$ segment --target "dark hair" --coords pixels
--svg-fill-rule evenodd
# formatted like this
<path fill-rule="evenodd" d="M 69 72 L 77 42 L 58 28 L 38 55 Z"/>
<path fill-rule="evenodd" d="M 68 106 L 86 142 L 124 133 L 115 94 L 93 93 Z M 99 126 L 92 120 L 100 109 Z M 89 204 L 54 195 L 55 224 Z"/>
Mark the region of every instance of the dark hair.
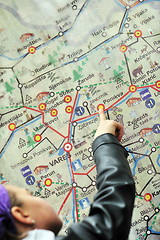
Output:
<path fill-rule="evenodd" d="M 24 238 L 24 236 L 25 238 L 27 234 L 17 234 L 19 233 L 15 234 L 12 233 L 6 229 L 5 236 L 0 240 L 19 240 Z M 11 208 L 15 206 L 19 206 L 20 207 L 22 206 L 22 202 L 19 201 L 19 199 L 17 199 L 16 195 L 12 190 L 8 189 L 7 189 L 10 199 L 11 204 Z M 7 226 L 7 223 L 6 224 Z"/>
<path fill-rule="evenodd" d="M 11 190 L 8 190 L 7 188 L 8 193 L 10 197 L 11 208 L 15 206 L 17 206 L 21 207 L 22 206 L 22 202 L 20 202 L 19 198 L 18 200 L 15 193 Z"/>

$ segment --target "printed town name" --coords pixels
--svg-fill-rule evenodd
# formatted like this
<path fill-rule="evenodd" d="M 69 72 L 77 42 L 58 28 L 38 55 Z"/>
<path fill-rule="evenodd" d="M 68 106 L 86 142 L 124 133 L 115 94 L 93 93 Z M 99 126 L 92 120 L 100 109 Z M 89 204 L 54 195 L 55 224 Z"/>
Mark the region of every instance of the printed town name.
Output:
<path fill-rule="evenodd" d="M 17 114 L 11 118 L 4 122 L 1 122 L 0 127 L 0 128 L 5 126 L 6 125 L 7 125 L 16 120 L 23 116 L 23 113 L 18 113 L 20 114 Z"/>

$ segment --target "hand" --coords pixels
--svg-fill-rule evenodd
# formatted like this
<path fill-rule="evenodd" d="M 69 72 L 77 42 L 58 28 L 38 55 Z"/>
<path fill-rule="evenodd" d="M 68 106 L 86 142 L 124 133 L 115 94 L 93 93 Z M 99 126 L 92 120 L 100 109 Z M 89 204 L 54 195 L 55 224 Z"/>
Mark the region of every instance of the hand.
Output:
<path fill-rule="evenodd" d="M 94 139 L 99 136 L 105 133 L 110 133 L 116 136 L 119 141 L 121 141 L 123 134 L 124 133 L 123 126 L 117 122 L 113 120 L 106 120 L 106 117 L 103 109 L 101 107 L 99 110 L 100 118 L 100 122 L 94 137 Z"/>

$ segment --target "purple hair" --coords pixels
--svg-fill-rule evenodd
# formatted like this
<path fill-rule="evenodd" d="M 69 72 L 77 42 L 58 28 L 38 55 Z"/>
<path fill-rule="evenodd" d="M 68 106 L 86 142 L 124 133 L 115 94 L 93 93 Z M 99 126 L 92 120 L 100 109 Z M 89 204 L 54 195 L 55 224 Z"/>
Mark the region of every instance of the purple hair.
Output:
<path fill-rule="evenodd" d="M 13 217 L 11 213 L 11 204 L 9 194 L 4 186 L 0 184 L 0 239 L 5 236 L 6 231 L 8 231 L 12 233 L 16 233 L 16 228 L 15 226 Z"/>

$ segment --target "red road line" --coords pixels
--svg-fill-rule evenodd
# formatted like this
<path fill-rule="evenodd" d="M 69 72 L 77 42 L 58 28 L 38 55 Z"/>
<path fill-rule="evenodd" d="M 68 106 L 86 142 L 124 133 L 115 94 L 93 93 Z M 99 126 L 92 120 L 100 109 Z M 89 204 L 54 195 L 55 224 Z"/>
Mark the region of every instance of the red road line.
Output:
<path fill-rule="evenodd" d="M 129 95 L 127 94 L 131 92 L 129 91 L 125 94 L 119 99 L 110 106 L 109 107 L 105 109 L 105 111 L 110 109 L 111 107 L 117 103 L 127 95 Z M 93 116 L 99 114 L 97 113 L 99 112 L 95 113 L 91 115 L 81 118 L 78 119 L 73 121 L 73 122 L 77 122 L 85 119 L 90 118 Z"/>
<path fill-rule="evenodd" d="M 69 138 L 70 134 L 70 122 L 68 125 L 68 134 L 67 139 L 68 137 L 68 142 L 70 142 L 70 136 Z"/>
<path fill-rule="evenodd" d="M 87 176 L 95 167 L 96 169 L 96 165 L 94 166 L 88 171 Z"/>
<path fill-rule="evenodd" d="M 133 7 L 137 5 L 138 4 L 140 4 L 140 2 L 138 1 L 129 6 L 132 7 Z M 144 0 L 145 2 L 149 0 Z"/>
<path fill-rule="evenodd" d="M 70 123 L 73 115 L 73 114 L 76 103 L 78 95 L 78 91 L 77 90 L 76 94 L 73 105 L 73 110 L 70 117 Z"/>
<path fill-rule="evenodd" d="M 75 175 L 88 175 L 95 167 L 96 169 L 96 165 L 95 165 L 86 173 L 72 173 Z"/>
<path fill-rule="evenodd" d="M 127 3 L 122 0 L 119 0 L 120 4 L 121 3 L 125 6 L 127 6 Z"/>
<path fill-rule="evenodd" d="M 58 134 L 64 138 L 67 138 L 67 135 L 66 137 L 56 130 L 50 126 L 48 125 L 44 122 L 44 112 L 43 112 L 39 110 L 34 109 L 26 106 L 23 107 L 26 108 L 30 110 L 32 110 L 38 112 L 42 114 L 42 123 L 51 129 Z"/>
<path fill-rule="evenodd" d="M 78 91 L 77 90 L 76 94 L 73 105 L 72 108 L 73 106 L 73 110 L 70 116 L 70 120 L 69 120 L 71 123 L 71 119 L 72 119 L 75 106 L 77 99 L 78 95 Z M 70 138 L 70 122 L 68 125 L 68 143 L 70 141 L 69 136 Z"/>
<path fill-rule="evenodd" d="M 87 175 L 87 173 L 74 173 L 74 175 Z"/>
<path fill-rule="evenodd" d="M 47 127 L 51 129 L 55 132 L 62 137 L 66 139 L 67 137 L 66 135 L 66 137 L 56 130 L 50 126 L 43 122 L 42 121 L 43 124 L 47 126 Z"/>
<path fill-rule="evenodd" d="M 74 194 L 74 198 L 76 209 L 76 222 L 78 222 L 78 208 L 76 198 L 76 190 L 77 189 L 73 188 Z M 71 156 L 67 159 L 69 160 L 70 166 L 72 177 L 72 182 L 75 182 L 74 174 L 73 171 L 72 166 L 71 162 L 72 164 L 71 160 Z"/>
<path fill-rule="evenodd" d="M 23 107 L 26 108 L 30 110 L 38 112 L 43 114 L 43 112 L 39 110 L 34 109 L 26 106 Z"/>
<path fill-rule="evenodd" d="M 156 87 L 151 86 L 151 88 L 159 92 L 160 92 L 160 90 L 155 88 Z"/>
<path fill-rule="evenodd" d="M 63 202 L 58 211 L 58 215 L 59 215 L 68 199 L 72 191 L 73 189 L 74 191 L 74 199 L 76 207 L 76 220 L 78 223 L 78 208 L 76 198 L 76 189 L 72 187 L 65 198 Z M 72 181 L 74 182 L 75 181 L 73 173 L 73 171 L 71 163 L 71 157 L 69 157 L 69 159 L 72 175 Z"/>
<path fill-rule="evenodd" d="M 131 5 L 130 6 L 131 8 L 141 3 L 138 1 L 137 1 Z M 128 4 L 122 0 L 119 0 L 120 3 L 122 3 L 122 5 L 127 6 Z M 143 0 L 146 1 L 148 0 Z"/>
<path fill-rule="evenodd" d="M 66 139 L 67 137 L 69 142 L 70 128 L 70 124 L 68 124 L 68 136 L 65 136 L 50 126 L 45 123 L 44 120 L 44 112 L 25 106 L 23 107 L 37 112 L 38 112 L 42 114 L 42 123 L 48 127 L 62 137 Z M 126 96 L 132 91 L 129 91 L 125 94 L 115 102 L 107 108 L 104 110 L 108 110 Z M 79 121 L 89 118 L 98 114 L 98 113 L 98 112 L 91 115 L 81 118 L 77 119 L 72 122 Z M 159 92 L 160 90 L 154 88 L 155 86 L 155 84 L 146 86 L 138 87 L 137 88 L 137 89 L 146 88 L 146 87 L 150 87 Z M 74 109 L 78 95 L 78 91 L 77 91 L 74 102 L 73 106 L 73 110 L 75 110 Z M 72 123 L 71 118 L 72 120 L 73 113 L 73 111 L 71 115 L 70 118 L 71 123 Z M 72 169 L 72 173 L 73 175 L 77 175 L 79 174 L 73 173 L 73 171 Z M 85 174 L 80 174 L 83 175 L 87 175 Z M 71 160 L 70 163 L 71 165 Z"/>
<path fill-rule="evenodd" d="M 74 173 L 72 168 L 72 164 L 70 163 L 72 163 L 71 158 L 71 156 L 69 157 L 68 158 L 70 165 L 72 176 L 72 181 L 75 182 Z"/>
<path fill-rule="evenodd" d="M 131 8 L 135 6 L 141 2 L 138 1 L 136 2 L 129 6 L 131 7 Z"/>
<path fill-rule="evenodd" d="M 76 196 L 76 189 L 74 187 L 74 196 L 76 208 L 76 222 L 78 222 L 78 207 L 77 203 L 76 199 L 77 201 Z"/>
<path fill-rule="evenodd" d="M 76 222 L 78 222 L 78 207 L 76 199 L 76 189 L 74 188 L 72 188 L 74 192 L 74 199 L 76 208 L 75 213 L 76 211 Z M 72 164 L 70 163 L 72 163 L 71 159 L 71 155 L 68 159 L 70 164 L 70 166 L 72 177 L 72 182 L 75 182 L 74 173 L 73 174 Z"/>
<path fill-rule="evenodd" d="M 42 123 L 44 123 L 44 111 L 42 114 Z"/>
<path fill-rule="evenodd" d="M 137 5 L 138 4 L 140 4 L 140 2 L 138 1 L 129 6 L 131 7 L 131 8 Z M 144 0 L 145 2 L 149 0 Z"/>
<path fill-rule="evenodd" d="M 74 188 L 71 188 L 64 200 L 58 211 L 58 215 L 59 215 L 63 208 L 71 193 L 73 189 Z"/>
<path fill-rule="evenodd" d="M 81 118 L 78 119 L 71 122 L 71 123 L 74 122 L 80 121 L 84 119 L 89 118 L 93 116 L 99 114 L 97 113 L 99 112 L 95 113 L 91 115 Z"/>
<path fill-rule="evenodd" d="M 121 98 L 122 100 L 125 96 L 129 95 L 127 94 L 131 92 L 129 90 L 127 93 L 123 95 L 123 96 L 110 106 L 108 106 L 110 107 L 104 110 L 108 110 L 113 106 L 120 101 L 121 101 Z"/>

